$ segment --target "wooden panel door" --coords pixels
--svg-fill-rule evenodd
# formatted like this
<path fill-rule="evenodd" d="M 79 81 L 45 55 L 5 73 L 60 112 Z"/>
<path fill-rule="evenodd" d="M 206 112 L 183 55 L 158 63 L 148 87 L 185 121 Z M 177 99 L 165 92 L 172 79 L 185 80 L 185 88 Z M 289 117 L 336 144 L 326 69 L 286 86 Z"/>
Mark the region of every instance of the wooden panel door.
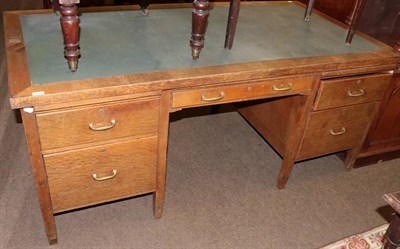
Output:
<path fill-rule="evenodd" d="M 391 89 L 387 97 L 388 98 L 384 108 L 381 113 L 381 115 L 375 129 L 373 131 L 373 135 L 369 144 L 370 148 L 367 149 L 367 151 L 376 150 L 386 150 L 397 147 L 399 150 L 400 148 L 400 96 L 400 73 L 399 71 L 394 74 L 394 76 Z"/>

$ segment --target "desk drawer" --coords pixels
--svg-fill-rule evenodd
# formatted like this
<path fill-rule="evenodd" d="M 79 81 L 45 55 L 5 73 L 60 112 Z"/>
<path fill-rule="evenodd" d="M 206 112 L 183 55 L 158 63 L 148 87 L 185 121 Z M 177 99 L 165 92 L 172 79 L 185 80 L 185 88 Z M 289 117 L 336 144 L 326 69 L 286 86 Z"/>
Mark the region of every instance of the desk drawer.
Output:
<path fill-rule="evenodd" d="M 158 129 L 159 99 L 145 99 L 147 100 L 125 102 L 97 105 L 86 107 L 76 108 L 53 112 L 42 113 L 37 115 L 37 122 L 43 151 L 51 149 L 100 141 L 128 136 L 156 133 Z"/>
<path fill-rule="evenodd" d="M 117 199 L 155 191 L 156 181 L 157 143 L 157 137 L 150 137 L 83 149 L 68 152 L 49 155 L 44 157 L 48 179 L 49 188 L 54 211 L 58 212 L 72 209 Z"/>
<path fill-rule="evenodd" d="M 278 96 L 291 95 L 304 92 L 311 89 L 313 77 L 298 77 L 296 78 L 290 78 L 264 81 L 260 82 L 238 84 L 213 87 L 208 87 L 194 88 L 189 90 L 175 91 L 172 94 L 172 108 L 178 108 L 209 105 L 247 100 L 259 98 L 265 96 Z"/>
<path fill-rule="evenodd" d="M 297 158 L 297 160 L 305 159 L 352 148 L 360 144 L 367 130 L 370 120 L 375 108 L 376 103 L 368 103 L 370 104 L 365 104 L 327 110 L 311 113 L 300 148 Z"/>
<path fill-rule="evenodd" d="M 315 105 L 315 110 L 319 110 L 343 106 L 370 102 L 375 101 L 380 101 L 383 97 L 385 92 L 388 87 L 392 74 L 376 74 L 378 75 L 373 75 L 343 79 L 327 80 L 322 81 L 321 85 Z"/>

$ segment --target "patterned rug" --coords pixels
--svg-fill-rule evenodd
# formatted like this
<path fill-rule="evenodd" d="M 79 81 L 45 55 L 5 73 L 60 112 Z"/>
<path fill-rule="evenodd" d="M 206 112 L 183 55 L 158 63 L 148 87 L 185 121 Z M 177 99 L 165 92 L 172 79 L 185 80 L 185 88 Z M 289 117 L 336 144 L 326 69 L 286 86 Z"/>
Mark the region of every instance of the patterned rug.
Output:
<path fill-rule="evenodd" d="M 390 224 L 385 224 L 371 230 L 345 238 L 339 241 L 330 244 L 318 249 L 381 249 L 383 244 L 384 238 L 385 233 L 389 225 Z"/>

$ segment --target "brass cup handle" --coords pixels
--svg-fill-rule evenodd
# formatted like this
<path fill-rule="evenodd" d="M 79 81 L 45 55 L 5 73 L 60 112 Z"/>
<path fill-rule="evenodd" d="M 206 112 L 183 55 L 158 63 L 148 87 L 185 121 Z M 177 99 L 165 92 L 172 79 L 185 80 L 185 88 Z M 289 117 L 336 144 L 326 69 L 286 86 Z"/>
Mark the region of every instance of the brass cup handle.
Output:
<path fill-rule="evenodd" d="M 350 89 L 347 93 L 348 96 L 352 97 L 356 97 L 363 96 L 365 93 L 366 92 L 362 89 L 358 90 L 360 91 L 353 93 L 355 92 L 351 92 Z"/>
<path fill-rule="evenodd" d="M 110 129 L 114 127 L 116 123 L 116 120 L 115 119 L 111 119 L 110 124 L 111 125 L 97 127 L 92 123 L 89 124 L 89 128 L 94 131 L 104 131 Z"/>
<path fill-rule="evenodd" d="M 224 92 L 220 92 L 219 95 L 220 96 L 212 97 L 207 97 L 206 94 L 202 94 L 201 96 L 201 100 L 207 102 L 212 102 L 221 100 L 225 97 L 225 93 Z"/>
<path fill-rule="evenodd" d="M 292 83 L 288 83 L 287 86 L 282 87 L 276 86 L 278 85 L 273 85 L 272 89 L 275 91 L 287 91 L 292 89 L 293 88 L 293 84 Z"/>
<path fill-rule="evenodd" d="M 330 134 L 334 136 L 336 136 L 344 134 L 346 132 L 346 128 L 344 127 L 342 127 L 340 131 L 337 131 L 337 132 L 332 129 L 330 129 Z"/>
<path fill-rule="evenodd" d="M 114 178 L 117 174 L 117 170 L 114 169 L 112 172 L 113 172 L 113 174 L 109 176 L 102 177 L 98 177 L 97 174 L 92 174 L 94 180 L 98 181 L 102 181 L 107 180 Z"/>

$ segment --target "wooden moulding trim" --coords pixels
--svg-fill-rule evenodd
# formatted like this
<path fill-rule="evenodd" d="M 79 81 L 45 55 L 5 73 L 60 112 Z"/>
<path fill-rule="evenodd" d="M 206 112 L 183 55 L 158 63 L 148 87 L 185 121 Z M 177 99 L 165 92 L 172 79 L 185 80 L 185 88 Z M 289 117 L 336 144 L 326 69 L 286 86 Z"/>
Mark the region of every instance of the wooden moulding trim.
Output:
<path fill-rule="evenodd" d="M 352 69 L 337 71 L 331 71 L 322 73 L 322 79 L 325 79 L 337 77 L 352 75 L 361 74 L 366 74 L 380 72 L 388 71 L 393 70 L 393 67 L 391 67 L 384 65 L 385 66 L 381 66 L 367 67 L 361 69 L 363 70 L 357 69 Z"/>
<path fill-rule="evenodd" d="M 399 55 L 393 52 L 393 56 L 388 56 L 389 51 L 384 53 L 360 54 L 345 56 L 312 57 L 299 59 L 268 61 L 220 66 L 189 69 L 172 70 L 163 72 L 145 73 L 130 75 L 108 77 L 40 85 L 33 85 L 13 96 L 10 100 L 12 108 L 70 102 L 109 97 L 150 92 L 158 92 L 175 89 L 209 85 L 216 86 L 221 84 L 265 80 L 274 78 L 313 73 L 322 73 L 325 78 L 329 77 L 364 73 L 368 73 L 394 69 L 399 61 Z M 46 94 L 39 96 L 32 96 L 33 92 L 42 91 Z"/>
<path fill-rule="evenodd" d="M 380 150 L 374 150 L 370 149 L 370 151 L 363 152 L 358 154 L 357 157 L 358 158 L 368 157 L 378 155 L 384 153 L 388 153 L 398 151 L 400 151 L 400 145 L 397 145 L 397 147 L 395 142 L 394 145 L 391 147 L 388 146 L 387 148 L 377 148 Z M 399 141 L 399 140 L 397 141 L 393 141 L 398 143 Z"/>
<path fill-rule="evenodd" d="M 123 101 L 141 98 L 143 100 L 148 98 L 152 98 L 156 96 L 160 96 L 162 92 L 148 92 L 146 93 L 138 94 L 134 94 L 115 96 L 101 98 L 91 99 L 87 99 L 79 101 L 75 101 L 72 106 L 69 102 L 60 103 L 56 103 L 47 105 L 39 105 L 35 106 L 35 111 L 39 112 L 58 109 L 69 108 L 73 106 L 76 107 L 81 106 L 92 105 L 107 102 Z"/>
<path fill-rule="evenodd" d="M 19 15 L 16 15 L 10 12 L 5 12 L 4 15 L 5 37 L 5 43 L 7 62 L 8 81 L 9 93 L 12 97 L 27 88 L 31 86 L 30 80 L 29 69 L 26 57 L 26 52 L 25 47 L 23 41 L 22 31 L 19 19 Z"/>

